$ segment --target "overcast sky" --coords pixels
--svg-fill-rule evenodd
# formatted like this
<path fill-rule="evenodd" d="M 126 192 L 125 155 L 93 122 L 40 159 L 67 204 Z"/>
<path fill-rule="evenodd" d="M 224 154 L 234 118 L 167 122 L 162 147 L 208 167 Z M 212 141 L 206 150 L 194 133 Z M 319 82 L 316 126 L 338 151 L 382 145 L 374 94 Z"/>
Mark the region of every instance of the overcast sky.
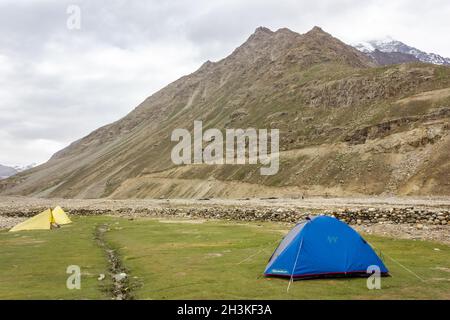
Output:
<path fill-rule="evenodd" d="M 21 165 L 44 162 L 55 152 L 99 127 L 122 117 L 148 96 L 181 76 L 195 71 L 204 61 L 221 59 L 246 40 L 256 27 L 265 26 L 275 30 L 284 26 L 302 34 L 316 25 L 348 43 L 390 36 L 420 49 L 450 57 L 449 31 L 450 0 L 424 1 L 412 0 L 384 1 L 350 0 L 304 1 L 300 0 L 272 1 L 255 0 L 153 1 L 88 0 L 84 1 L 46 0 L 0 0 L 0 164 Z M 81 8 L 81 29 L 67 29 L 67 7 L 73 3 Z"/>

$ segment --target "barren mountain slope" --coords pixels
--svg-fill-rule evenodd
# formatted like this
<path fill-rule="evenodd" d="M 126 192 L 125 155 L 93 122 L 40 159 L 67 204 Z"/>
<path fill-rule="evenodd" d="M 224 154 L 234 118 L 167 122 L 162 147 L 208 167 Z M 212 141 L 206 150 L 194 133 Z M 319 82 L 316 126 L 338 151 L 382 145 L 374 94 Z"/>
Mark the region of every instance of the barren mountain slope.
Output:
<path fill-rule="evenodd" d="M 261 27 L 228 57 L 218 62 L 206 62 L 199 70 L 172 83 L 147 99 L 123 119 L 99 129 L 54 155 L 49 162 L 1 182 L 2 193 L 51 197 L 86 198 L 109 197 L 119 198 L 150 197 L 231 197 L 279 195 L 298 196 L 304 193 L 342 195 L 391 193 L 395 194 L 450 195 L 449 125 L 450 113 L 450 67 L 419 63 L 378 67 L 364 54 L 315 27 L 310 32 L 301 35 L 284 28 L 274 32 Z M 203 120 L 204 128 L 280 128 L 280 172 L 273 176 L 261 176 L 257 165 L 202 165 L 174 166 L 170 159 L 170 152 L 175 143 L 170 141 L 171 131 L 176 128 L 192 129 L 194 120 Z"/>
<path fill-rule="evenodd" d="M 410 54 L 407 54 L 399 52 L 383 52 L 377 49 L 372 52 L 367 53 L 367 55 L 373 59 L 377 64 L 381 66 L 388 65 L 404 63 L 417 62 L 421 61 L 414 56 Z"/>

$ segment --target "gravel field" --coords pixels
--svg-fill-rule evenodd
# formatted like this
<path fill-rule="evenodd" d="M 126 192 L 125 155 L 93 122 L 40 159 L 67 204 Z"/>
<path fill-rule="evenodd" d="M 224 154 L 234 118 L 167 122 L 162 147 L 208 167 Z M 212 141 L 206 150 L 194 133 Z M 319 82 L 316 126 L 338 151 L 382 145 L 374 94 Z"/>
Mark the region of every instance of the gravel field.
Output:
<path fill-rule="evenodd" d="M 39 207 L 46 207 L 54 205 L 57 203 L 62 206 L 75 209 L 96 209 L 100 210 L 105 209 L 117 210 L 123 208 L 129 208 L 134 209 L 159 206 L 179 206 L 179 207 L 220 205 L 227 206 L 274 207 L 313 209 L 328 209 L 377 207 L 386 208 L 397 207 L 434 208 L 439 208 L 450 209 L 450 197 L 432 197 L 414 198 L 404 197 L 400 198 L 396 197 L 378 197 L 356 198 L 333 198 L 313 197 L 302 199 L 283 199 L 279 198 L 267 199 L 252 198 L 231 200 L 229 199 L 130 199 L 124 200 L 102 199 L 53 199 L 21 197 L 10 197 L 0 196 L 0 214 L 9 210 L 24 209 L 31 209 Z"/>

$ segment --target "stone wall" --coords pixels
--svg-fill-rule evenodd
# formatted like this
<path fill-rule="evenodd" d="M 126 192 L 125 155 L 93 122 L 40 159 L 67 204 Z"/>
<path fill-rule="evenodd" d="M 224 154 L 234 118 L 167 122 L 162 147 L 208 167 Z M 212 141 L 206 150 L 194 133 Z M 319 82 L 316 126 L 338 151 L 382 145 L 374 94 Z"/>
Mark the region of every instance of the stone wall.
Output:
<path fill-rule="evenodd" d="M 420 224 L 445 225 L 450 223 L 450 210 L 422 210 L 411 207 L 409 208 L 397 208 L 383 209 L 375 208 L 352 210 L 327 211 L 327 214 L 333 215 L 342 220 L 350 224 L 370 224 L 384 222 L 407 224 Z"/>
<path fill-rule="evenodd" d="M 295 222 L 303 220 L 307 217 L 322 214 L 334 216 L 350 224 L 360 224 L 367 225 L 386 222 L 400 224 L 414 224 L 420 227 L 422 225 L 445 225 L 450 224 L 450 210 L 429 210 L 419 209 L 411 207 L 407 208 L 374 208 L 352 209 L 324 210 L 305 210 L 305 209 L 257 207 L 252 208 L 244 207 L 210 206 L 203 206 L 199 207 L 166 207 L 144 208 L 133 209 L 127 208 L 119 208 L 114 210 L 106 209 L 82 209 L 78 208 L 73 210 L 68 209 L 69 215 L 116 215 L 130 217 L 138 217 L 147 216 L 189 218 L 218 219 L 248 221 L 264 221 Z M 33 216 L 46 208 L 35 208 L 37 209 L 23 210 L 14 212 L 12 211 L 2 214 L 7 216 L 22 217 Z"/>

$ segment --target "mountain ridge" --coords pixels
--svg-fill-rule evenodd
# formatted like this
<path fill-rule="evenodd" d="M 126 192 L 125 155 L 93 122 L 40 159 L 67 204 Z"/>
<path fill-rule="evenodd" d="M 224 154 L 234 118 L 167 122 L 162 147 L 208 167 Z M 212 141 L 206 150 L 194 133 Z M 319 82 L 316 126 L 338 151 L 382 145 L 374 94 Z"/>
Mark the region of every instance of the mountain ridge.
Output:
<path fill-rule="evenodd" d="M 15 168 L 3 165 L 0 164 L 0 179 L 4 179 L 14 175 L 18 172 Z"/>
<path fill-rule="evenodd" d="M 422 62 L 435 64 L 440 65 L 450 65 L 450 58 L 446 58 L 438 54 L 434 53 L 428 53 L 406 44 L 400 41 L 394 39 L 389 37 L 381 40 L 372 40 L 355 44 L 354 47 L 370 56 L 373 56 L 373 53 L 378 50 L 378 51 L 389 54 L 394 53 L 413 56 L 418 60 Z"/>

